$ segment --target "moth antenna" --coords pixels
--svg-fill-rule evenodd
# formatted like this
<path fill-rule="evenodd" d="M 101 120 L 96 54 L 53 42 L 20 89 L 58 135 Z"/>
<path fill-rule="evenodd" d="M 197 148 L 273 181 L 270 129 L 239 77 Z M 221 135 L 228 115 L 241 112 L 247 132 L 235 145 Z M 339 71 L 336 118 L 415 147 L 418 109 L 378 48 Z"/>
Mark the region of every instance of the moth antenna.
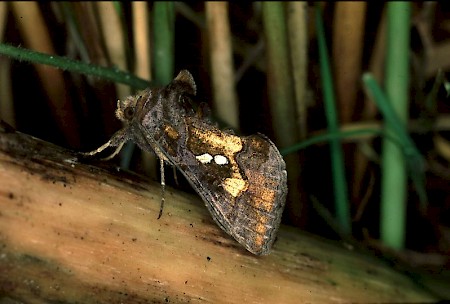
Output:
<path fill-rule="evenodd" d="M 122 120 L 123 115 L 123 111 L 121 107 L 120 101 L 118 98 L 117 103 L 115 114 L 115 116 L 120 120 Z"/>
<path fill-rule="evenodd" d="M 159 214 L 157 219 L 160 219 L 162 215 L 165 199 L 165 184 L 164 165 L 164 161 L 161 157 L 160 159 L 160 165 L 161 183 L 161 188 L 162 192 L 161 195 L 161 201 Z"/>

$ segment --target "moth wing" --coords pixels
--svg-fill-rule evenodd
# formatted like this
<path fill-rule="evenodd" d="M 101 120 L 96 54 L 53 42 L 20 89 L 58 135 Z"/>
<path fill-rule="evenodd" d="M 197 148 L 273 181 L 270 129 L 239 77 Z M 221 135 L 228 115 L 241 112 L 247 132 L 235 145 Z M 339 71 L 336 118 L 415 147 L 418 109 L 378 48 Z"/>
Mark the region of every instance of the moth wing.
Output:
<path fill-rule="evenodd" d="M 184 143 L 177 152 L 167 156 L 183 174 L 202 198 L 217 224 L 226 232 L 232 236 L 249 251 L 258 255 L 268 254 L 274 241 L 281 219 L 287 192 L 287 175 L 284 161 L 275 146 L 268 138 L 259 134 L 246 137 L 239 137 L 200 121 L 190 121 L 187 125 L 186 138 L 183 139 Z"/>

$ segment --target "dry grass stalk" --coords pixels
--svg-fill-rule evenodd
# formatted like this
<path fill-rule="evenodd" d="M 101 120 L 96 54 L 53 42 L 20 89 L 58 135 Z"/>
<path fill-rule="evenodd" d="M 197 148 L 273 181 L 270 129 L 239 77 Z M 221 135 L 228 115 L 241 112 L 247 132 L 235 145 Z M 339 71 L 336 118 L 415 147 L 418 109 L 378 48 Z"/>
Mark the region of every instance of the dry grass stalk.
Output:
<path fill-rule="evenodd" d="M 273 251 L 269 256 L 259 257 L 250 254 L 215 225 L 201 202 L 195 197 L 175 191 L 168 191 L 166 198 L 167 202 L 162 218 L 157 220 L 160 196 L 160 186 L 133 175 L 119 172 L 105 165 L 103 169 L 77 161 L 75 154 L 28 136 L 0 129 L 0 266 L 1 295 L 27 302 L 137 303 L 154 302 L 265 303 L 288 303 L 375 302 L 424 302 L 434 300 L 409 279 L 376 260 L 332 243 L 305 234 L 298 230 L 282 227 Z"/>

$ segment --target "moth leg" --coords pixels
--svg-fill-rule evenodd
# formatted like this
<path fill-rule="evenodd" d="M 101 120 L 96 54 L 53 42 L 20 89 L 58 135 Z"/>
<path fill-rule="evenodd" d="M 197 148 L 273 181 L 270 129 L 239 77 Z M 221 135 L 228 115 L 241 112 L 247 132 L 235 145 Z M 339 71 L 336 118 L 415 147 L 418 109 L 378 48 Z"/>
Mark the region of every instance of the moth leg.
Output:
<path fill-rule="evenodd" d="M 161 183 L 161 188 L 162 192 L 161 197 L 161 201 L 159 214 L 157 219 L 160 219 L 162 215 L 165 199 L 165 184 L 164 165 L 164 161 L 161 157 L 160 159 L 160 165 Z"/>
<path fill-rule="evenodd" d="M 110 140 L 95 150 L 88 152 L 82 152 L 80 153 L 86 156 L 92 156 L 101 152 L 107 148 L 111 146 L 111 140 L 112 142 L 111 138 Z"/>
<path fill-rule="evenodd" d="M 106 161 L 112 159 L 114 157 L 120 152 L 124 145 L 126 141 L 122 141 L 116 148 L 112 154 L 102 159 Z"/>
<path fill-rule="evenodd" d="M 172 166 L 174 177 L 175 183 L 178 187 L 179 185 L 177 175 L 177 170 L 176 166 Z"/>
<path fill-rule="evenodd" d="M 80 154 L 84 155 L 85 156 L 92 156 L 102 152 L 103 151 L 107 148 L 110 147 L 116 147 L 116 148 L 112 154 L 102 159 L 105 160 L 109 160 L 116 156 L 120 151 L 127 140 L 128 140 L 127 135 L 127 131 L 126 129 L 122 129 L 115 133 L 110 140 L 98 148 L 92 151 L 88 152 L 81 152 Z"/>

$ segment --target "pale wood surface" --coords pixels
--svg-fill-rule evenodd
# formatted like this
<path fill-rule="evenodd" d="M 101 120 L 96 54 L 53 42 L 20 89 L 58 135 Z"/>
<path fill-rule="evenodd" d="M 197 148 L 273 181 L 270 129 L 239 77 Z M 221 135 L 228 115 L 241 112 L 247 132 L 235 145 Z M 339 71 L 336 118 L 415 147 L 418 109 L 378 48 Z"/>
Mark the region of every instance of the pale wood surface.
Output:
<path fill-rule="evenodd" d="M 300 303 L 433 302 L 435 299 L 417 286 L 407 277 L 394 271 L 376 259 L 347 249 L 341 243 L 327 241 L 304 233 L 296 229 L 282 227 L 273 251 L 269 256 L 257 257 L 248 252 L 216 226 L 199 198 L 169 188 L 166 193 L 166 204 L 162 218 L 157 220 L 161 191 L 159 184 L 131 174 L 115 170 L 107 164 L 77 160 L 74 153 L 19 133 L 6 132 L 0 128 L 0 297 L 31 303 L 185 303 Z"/>

